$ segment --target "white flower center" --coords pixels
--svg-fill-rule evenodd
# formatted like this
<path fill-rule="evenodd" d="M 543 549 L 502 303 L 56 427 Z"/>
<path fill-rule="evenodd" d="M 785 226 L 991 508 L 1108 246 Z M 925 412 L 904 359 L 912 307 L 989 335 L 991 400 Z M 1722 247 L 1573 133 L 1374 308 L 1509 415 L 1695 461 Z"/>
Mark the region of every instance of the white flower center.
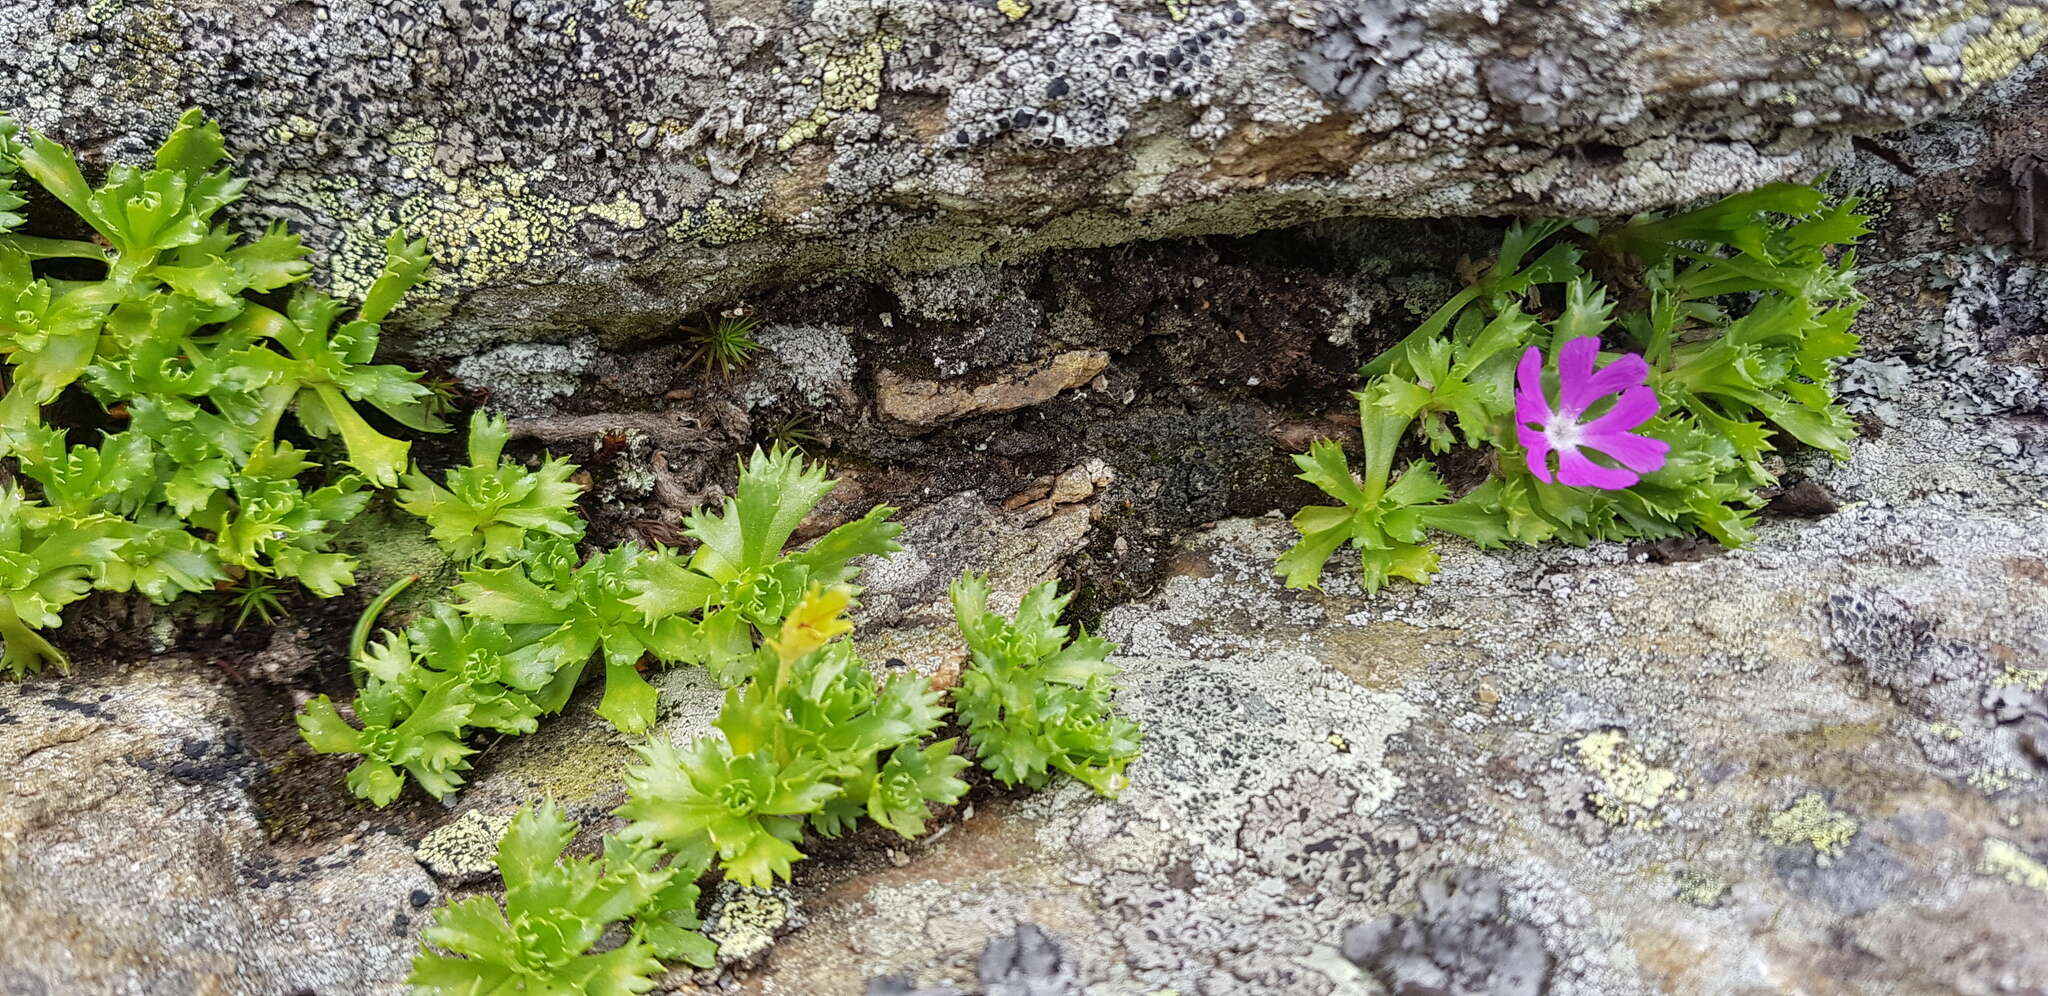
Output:
<path fill-rule="evenodd" d="M 1584 429 L 1578 419 L 1579 412 L 1561 411 L 1543 429 L 1544 437 L 1553 449 L 1560 451 L 1576 451 L 1581 444 Z"/>

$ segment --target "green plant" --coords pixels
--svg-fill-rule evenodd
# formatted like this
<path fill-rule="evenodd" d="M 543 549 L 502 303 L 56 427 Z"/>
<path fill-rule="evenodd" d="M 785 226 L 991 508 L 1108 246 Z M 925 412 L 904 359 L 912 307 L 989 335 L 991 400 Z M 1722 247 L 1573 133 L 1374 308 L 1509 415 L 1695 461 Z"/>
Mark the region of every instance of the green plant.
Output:
<path fill-rule="evenodd" d="M 61 626 L 60 610 L 66 605 L 84 597 L 92 588 L 95 576 L 119 561 L 122 521 L 104 514 L 71 515 L 29 500 L 13 487 L 0 487 L 0 664 L 18 678 L 49 663 L 68 669 L 68 659 L 36 631 Z"/>
<path fill-rule="evenodd" d="M 1069 642 L 1067 627 L 1057 622 L 1071 597 L 1059 595 L 1056 581 L 1036 585 L 1024 597 L 1013 621 L 987 610 L 990 585 L 985 577 L 967 573 L 953 583 L 949 591 L 957 624 L 971 651 L 971 661 L 954 692 L 954 705 L 980 763 L 1004 784 L 1044 788 L 1055 768 L 1077 778 L 1105 796 L 1115 796 L 1124 785 L 1123 769 L 1137 756 L 1142 732 L 1136 723 L 1115 713 L 1110 700 L 1115 689 L 1111 681 L 1118 669 L 1106 659 L 1115 646 L 1084 631 Z"/>
<path fill-rule="evenodd" d="M 1276 565 L 1290 587 L 1314 587 L 1329 556 L 1348 542 L 1362 554 L 1361 585 L 1373 592 L 1396 576 L 1426 582 L 1438 565 L 1425 537 L 1431 529 L 1462 535 L 1481 546 L 1560 540 L 1577 544 L 1705 533 L 1732 547 L 1747 543 L 1763 489 L 1777 482 L 1766 460 L 1781 436 L 1846 458 L 1850 423 L 1831 393 L 1835 368 L 1859 343 L 1849 328 L 1864 299 L 1855 290 L 1854 252 L 1832 252 L 1866 232 L 1853 200 L 1832 203 L 1811 186 L 1779 183 L 1676 216 L 1645 215 L 1604 233 L 1590 222 L 1513 226 L 1494 265 L 1397 345 L 1366 365 L 1359 400 L 1365 469 L 1356 477 L 1338 444 L 1323 441 L 1295 459 L 1302 477 L 1341 503 L 1303 509 L 1293 520 L 1302 538 Z M 1541 387 L 1517 380 L 1536 352 L 1590 339 L 1614 347 L 1617 362 L 1637 363 L 1657 404 L 1639 431 L 1669 450 L 1659 465 L 1621 487 L 1571 486 L 1536 473 L 1525 444 L 1538 436 L 1516 426 L 1518 401 Z M 1412 426 L 1435 453 L 1463 447 L 1497 451 L 1489 478 L 1454 500 L 1428 461 L 1415 460 L 1395 479 L 1393 460 Z M 1547 297 L 1559 305 L 1548 320 L 1522 309 Z M 1609 287 L 1631 288 L 1619 315 Z"/>
<path fill-rule="evenodd" d="M 660 854 L 607 836 L 601 858 L 564 858 L 576 828 L 551 802 L 521 810 L 499 842 L 496 862 L 506 886 L 503 907 L 490 897 L 474 896 L 445 906 L 425 931 L 408 980 L 415 993 L 456 995 L 525 993 L 589 996 L 619 996 L 648 992 L 663 969 L 659 959 L 681 960 L 704 968 L 712 965 L 715 948 L 698 930 L 696 881 L 704 868 L 678 859 L 662 864 Z M 625 938 L 618 946 L 596 950 L 613 927 L 623 927 Z"/>
<path fill-rule="evenodd" d="M 668 664 L 701 661 L 703 638 L 696 620 L 681 611 L 647 611 L 638 599 L 642 580 L 658 567 L 672 563 L 674 555 L 627 544 L 593 556 L 577 565 L 574 543 L 559 537 L 545 536 L 514 566 L 467 571 L 455 591 L 464 614 L 506 625 L 522 643 L 530 643 L 558 669 L 552 691 L 542 698 L 545 712 L 561 708 L 593 654 L 601 653 L 605 667 L 605 693 L 596 711 L 623 732 L 642 732 L 654 721 L 658 695 L 637 670 L 648 655 Z"/>
<path fill-rule="evenodd" d="M 371 364 L 383 318 L 423 275 L 422 247 L 395 236 L 387 245 L 387 263 L 354 316 L 343 323 L 341 302 L 301 285 L 281 312 L 263 303 L 310 273 L 305 249 L 279 225 L 245 239 L 216 217 L 244 188 L 227 169 L 219 128 L 194 111 L 183 116 L 146 169 L 117 163 L 93 186 L 65 148 L 0 116 L 0 351 L 7 387 L 0 399 L 0 458 L 11 458 L 49 506 L 68 516 L 109 516 L 117 556 L 89 570 L 92 585 L 112 591 L 136 590 L 159 602 L 211 588 L 232 574 L 256 585 L 291 577 L 325 598 L 353 582 L 353 561 L 331 550 L 331 531 L 363 507 L 365 482 L 388 486 L 403 468 L 408 444 L 376 432 L 354 406 L 364 403 L 418 430 L 439 427 L 418 405 L 427 391 L 408 370 Z M 96 242 L 25 234 L 15 180 L 25 175 L 94 231 Z M 340 438 L 348 461 L 362 474 L 329 479 L 309 455 L 277 436 L 288 411 L 308 436 Z M 96 402 L 104 421 L 90 446 L 43 422 L 44 409 L 70 395 L 71 412 Z M 39 648 L 18 660 L 56 659 Z"/>
<path fill-rule="evenodd" d="M 863 555 L 884 555 L 902 548 L 894 540 L 903 527 L 886 521 L 895 508 L 876 505 L 862 518 L 835 528 L 804 549 L 785 555 L 782 551 L 801 522 L 835 486 L 822 465 L 807 465 L 797 450 L 756 451 L 741 467 L 736 493 L 715 512 L 699 508 L 684 519 L 684 534 L 700 544 L 686 561 L 672 558 L 651 560 L 634 583 L 639 591 L 633 603 L 650 617 L 682 613 L 701 613 L 703 644 L 699 660 L 728 685 L 745 677 L 733 667 L 753 653 L 759 639 L 774 636 L 788 612 L 810 587 L 846 584 L 860 573 L 851 561 Z"/>
<path fill-rule="evenodd" d="M 445 488 L 416 470 L 405 475 L 397 500 L 401 507 L 427 521 L 436 542 L 456 561 L 510 562 L 516 560 L 534 533 L 542 533 L 571 540 L 581 539 L 584 524 L 575 507 L 583 487 L 568 480 L 578 468 L 564 460 L 549 457 L 533 472 L 502 460 L 502 452 L 510 436 L 509 424 L 500 417 L 480 413 L 471 419 L 467 465 L 448 471 Z"/>
<path fill-rule="evenodd" d="M 740 686 L 730 689 L 715 725 L 724 737 L 704 737 L 681 749 L 659 737 L 642 749 L 643 763 L 626 772 L 629 800 L 616 812 L 631 822 L 623 833 L 631 840 L 656 844 L 693 863 L 716 857 L 728 878 L 761 888 L 789 875 L 806 828 L 829 837 L 846 832 L 864 815 L 909 839 L 923 833 L 930 803 L 953 804 L 968 788 L 956 776 L 969 762 L 955 754 L 953 740 L 919 745 L 945 718 L 938 693 L 916 675 L 897 675 L 879 684 L 843 637 L 852 627 L 841 618 L 853 592 L 848 585 L 811 589 L 773 640 L 750 657 L 751 669 Z"/>
<path fill-rule="evenodd" d="M 243 582 L 226 592 L 228 606 L 234 613 L 234 628 L 238 630 L 244 627 L 252 616 L 267 626 L 286 614 L 281 599 L 282 589 L 267 582 L 246 578 Z"/>
<path fill-rule="evenodd" d="M 695 333 L 695 347 L 688 361 L 708 372 L 716 369 L 721 376 L 730 376 L 734 370 L 745 368 L 760 345 L 752 336 L 761 323 L 752 316 L 723 315 L 713 318 Z"/>

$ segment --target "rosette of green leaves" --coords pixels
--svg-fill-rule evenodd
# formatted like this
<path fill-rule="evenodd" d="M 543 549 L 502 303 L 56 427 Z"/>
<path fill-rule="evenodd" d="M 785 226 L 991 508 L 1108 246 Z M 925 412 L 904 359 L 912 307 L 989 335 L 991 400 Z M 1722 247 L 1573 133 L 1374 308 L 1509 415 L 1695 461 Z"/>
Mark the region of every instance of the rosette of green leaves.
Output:
<path fill-rule="evenodd" d="M 335 708 L 324 696 L 310 704 L 298 719 L 303 736 L 318 752 L 363 754 L 366 760 L 350 777 L 350 789 L 379 806 L 390 803 L 402 788 L 401 770 L 413 774 L 420 786 L 438 798 L 462 784 L 469 749 L 461 744 L 473 729 L 486 729 L 508 734 L 533 733 L 546 701 L 559 702 L 567 693 L 556 688 L 558 661 L 542 644 L 516 641 L 500 624 L 467 618 L 449 604 L 436 603 L 426 616 L 401 633 L 386 633 L 353 660 L 359 687 L 354 709 L 367 725 L 360 731 L 345 729 Z"/>
<path fill-rule="evenodd" d="M 63 433 L 39 426 L 17 435 L 21 472 L 38 484 L 48 505 L 70 515 L 108 515 L 121 518 L 117 535 L 123 540 L 118 558 L 105 564 L 98 574 L 98 586 L 113 591 L 139 590 L 156 602 L 164 603 L 185 592 L 206 590 L 226 577 L 213 545 L 187 531 L 184 523 L 152 499 L 161 473 L 162 458 L 146 437 L 133 431 L 105 436 L 100 446 L 65 446 Z"/>
<path fill-rule="evenodd" d="M 341 323 L 344 303 L 324 293 L 304 287 L 293 295 L 284 313 L 251 304 L 238 320 L 237 328 L 272 341 L 283 351 L 253 345 L 232 356 L 244 388 L 258 393 L 265 439 L 287 409 L 294 411 L 302 428 L 316 437 L 340 436 L 346 447 L 348 462 L 377 487 L 395 487 L 408 466 L 409 443 L 379 433 L 354 406 L 363 402 L 416 432 L 439 432 L 445 427 L 431 409 L 432 390 L 419 382 L 420 374 L 396 365 L 372 363 L 381 335 L 380 322 L 414 285 L 423 280 L 427 263 L 424 242 L 406 242 L 403 233 L 394 233 L 386 242 L 386 263 L 351 320 Z"/>
<path fill-rule="evenodd" d="M 1425 537 L 1431 529 L 1462 534 L 1476 543 L 1627 540 L 1705 533 L 1732 547 L 1748 543 L 1763 489 L 1777 483 L 1766 457 L 1786 437 L 1845 458 L 1853 426 L 1831 390 L 1836 367 L 1859 346 L 1850 327 L 1864 300 L 1855 288 L 1855 253 L 1834 251 L 1867 232 L 1854 200 L 1832 203 L 1812 185 L 1775 184 L 1672 217 L 1650 213 L 1602 233 L 1591 222 L 1518 225 L 1510 229 L 1496 264 L 1397 345 L 1363 368 L 1372 379 L 1360 393 L 1366 467 L 1354 477 L 1339 446 L 1321 442 L 1296 459 L 1306 479 L 1344 504 L 1306 508 L 1294 520 L 1304 539 L 1276 565 L 1292 587 L 1314 587 L 1329 556 L 1348 541 L 1363 557 L 1362 585 L 1373 592 L 1395 576 L 1426 582 L 1437 566 Z M 1665 465 L 1623 492 L 1545 484 L 1528 473 L 1512 433 L 1512 362 L 1531 344 L 1549 348 L 1588 335 L 1642 352 L 1662 408 L 1641 430 L 1672 445 Z M 1500 448 L 1492 477 L 1455 501 L 1426 461 L 1417 461 L 1396 481 L 1390 461 L 1413 423 L 1436 453 L 1463 445 Z M 1643 289 L 1643 306 L 1619 315 L 1581 261 L 1588 257 Z M 1537 322 L 1520 307 L 1547 294 L 1563 303 L 1554 320 Z M 1565 239 L 1573 231 L 1591 236 L 1592 257 Z"/>
<path fill-rule="evenodd" d="M 92 588 L 96 577 L 118 562 L 124 542 L 122 521 L 105 514 L 68 514 L 30 500 L 13 487 L 0 487 L 0 665 L 18 678 L 49 663 L 68 670 L 68 659 L 36 631 L 61 626 L 61 608 L 84 597 Z"/>
<path fill-rule="evenodd" d="M 551 535 L 529 547 L 518 565 L 467 571 L 455 589 L 463 613 L 504 625 L 519 641 L 537 643 L 559 668 L 553 692 L 541 697 L 545 712 L 560 709 L 592 655 L 601 653 L 605 667 L 605 691 L 597 711 L 615 727 L 626 732 L 644 732 L 656 718 L 657 693 L 637 671 L 642 660 L 650 655 L 663 663 L 694 662 L 703 658 L 702 639 L 696 621 L 678 612 L 649 612 L 641 599 L 645 579 L 674 557 L 665 551 L 647 551 L 628 543 L 576 564 L 574 543 Z"/>
<path fill-rule="evenodd" d="M 638 580 L 635 603 L 651 617 L 683 613 L 701 613 L 703 638 L 702 661 L 727 685 L 739 681 L 759 639 L 774 636 L 786 616 L 810 587 L 842 585 L 860 573 L 850 562 L 863 555 L 884 555 L 902 549 L 894 540 L 903 527 L 886 521 L 895 508 L 877 505 L 862 518 L 835 528 L 802 550 L 786 555 L 782 552 L 800 523 L 835 485 L 821 464 L 807 465 L 799 451 L 778 448 L 765 454 L 758 449 L 742 465 L 736 492 L 717 512 L 699 508 L 684 519 L 684 533 L 700 544 L 686 561 L 671 558 L 651 562 Z"/>
<path fill-rule="evenodd" d="M 704 868 L 676 858 L 662 865 L 660 854 L 607 836 L 602 858 L 564 858 L 576 827 L 551 803 L 519 812 L 498 844 L 497 865 L 505 883 L 503 906 L 488 896 L 471 897 L 443 908 L 425 931 L 408 980 L 415 993 L 469 996 L 484 993 L 526 993 L 589 996 L 628 996 L 652 990 L 665 958 L 708 968 L 716 948 L 698 932 L 696 880 Z M 623 923 L 626 939 L 613 948 L 598 950 L 608 929 Z"/>
<path fill-rule="evenodd" d="M 244 293 L 271 291 L 303 278 L 310 270 L 298 241 L 279 226 L 244 244 L 212 216 L 240 196 L 244 183 L 219 166 L 227 155 L 218 128 L 195 110 L 186 114 L 159 149 L 151 169 L 115 164 L 98 187 L 88 183 L 68 150 L 33 132 L 15 155 L 23 172 L 90 226 L 104 243 L 32 237 L 15 233 L 0 235 L 0 353 L 11 354 L 16 384 L 0 405 L 8 425 L 33 423 L 37 407 L 51 401 L 109 349 L 120 351 L 123 326 L 133 326 L 166 295 L 187 299 L 201 323 L 227 322 L 249 306 Z M 98 280 L 38 279 L 28 264 L 57 257 L 103 263 L 106 275 Z"/>
<path fill-rule="evenodd" d="M 221 559 L 252 573 L 295 578 L 320 597 L 332 597 L 354 582 L 354 558 L 330 550 L 333 527 L 360 514 L 370 498 L 359 479 L 351 475 L 309 492 L 300 484 L 299 477 L 319 468 L 301 451 L 287 443 L 260 444 L 245 464 L 229 477 L 227 490 L 213 492 L 206 504 L 189 514 L 191 523 L 212 533 Z"/>
<path fill-rule="evenodd" d="M 1059 595 L 1057 582 L 1044 582 L 1027 592 L 1014 619 L 1006 619 L 986 608 L 991 590 L 986 577 L 966 573 L 948 589 L 957 623 L 970 649 L 971 661 L 954 693 L 955 711 L 967 727 L 969 740 L 983 767 L 1005 784 L 1044 788 L 1055 769 L 1073 776 L 1105 796 L 1116 796 L 1124 784 L 1123 770 L 1138 754 L 1142 732 L 1136 723 L 1116 713 L 1111 702 L 1117 668 L 1107 660 L 1115 645 L 1083 631 L 1069 642 L 1069 629 L 1057 621 L 1071 597 Z"/>
<path fill-rule="evenodd" d="M 344 721 L 328 695 L 320 695 L 308 703 L 296 719 L 303 738 L 317 753 L 361 755 L 362 759 L 347 775 L 350 791 L 380 808 L 396 799 L 404 787 L 406 775 L 438 799 L 461 785 L 472 749 L 461 740 L 474 707 L 467 696 L 467 686 L 458 681 L 443 681 L 422 687 L 402 674 L 412 664 L 403 646 L 389 642 L 373 647 L 362 662 L 371 675 L 391 674 L 390 681 L 376 676 L 364 683 L 352 704 L 361 728 Z"/>
<path fill-rule="evenodd" d="M 445 487 L 416 470 L 406 475 L 397 499 L 401 507 L 427 521 L 434 540 L 457 561 L 509 562 L 515 560 L 532 536 L 542 534 L 574 540 L 581 538 L 585 524 L 575 508 L 583 487 L 568 480 L 578 469 L 566 460 L 547 457 L 538 469 L 531 471 L 501 459 L 510 434 L 508 422 L 498 416 L 480 413 L 471 418 L 467 465 L 448 471 Z"/>
<path fill-rule="evenodd" d="M 879 684 L 847 641 L 833 639 L 847 628 L 839 618 L 851 594 L 849 586 L 814 590 L 792 613 L 783 638 L 749 656 L 749 678 L 729 691 L 716 724 L 724 737 L 703 737 L 681 750 L 660 738 L 643 749 L 643 762 L 626 773 L 629 800 L 617 813 L 631 822 L 624 832 L 631 839 L 659 845 L 690 860 L 717 859 L 729 879 L 761 888 L 788 876 L 807 826 L 828 837 L 844 833 L 864 815 L 908 838 L 922 834 L 931 803 L 953 804 L 968 788 L 956 775 L 969 763 L 954 753 L 954 741 L 919 745 L 945 718 L 938 694 L 916 675 L 897 675 Z"/>
<path fill-rule="evenodd" d="M 1291 519 L 1302 540 L 1280 557 L 1277 566 L 1290 588 L 1318 587 L 1325 562 L 1346 543 L 1357 549 L 1361 559 L 1361 584 L 1371 593 L 1396 576 L 1424 583 L 1437 571 L 1438 555 L 1424 543 L 1430 527 L 1461 533 L 1483 545 L 1498 545 L 1505 533 L 1497 518 L 1477 502 L 1446 502 L 1449 492 L 1428 460 L 1413 460 L 1397 480 L 1391 475 L 1396 451 L 1412 420 L 1388 399 L 1381 380 L 1357 393 L 1364 453 L 1364 474 L 1355 477 L 1340 444 L 1322 439 L 1293 458 L 1302 471 L 1298 476 L 1342 503 L 1335 506 L 1308 506 Z"/>

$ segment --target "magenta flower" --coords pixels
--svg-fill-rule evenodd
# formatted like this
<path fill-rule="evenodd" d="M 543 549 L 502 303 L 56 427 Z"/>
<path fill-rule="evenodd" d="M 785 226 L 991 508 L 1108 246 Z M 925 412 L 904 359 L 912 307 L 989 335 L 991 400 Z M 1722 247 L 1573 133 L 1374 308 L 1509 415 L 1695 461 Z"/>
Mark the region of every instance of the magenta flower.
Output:
<path fill-rule="evenodd" d="M 1557 453 L 1556 482 L 1618 491 L 1634 485 L 1641 475 L 1663 467 L 1670 447 L 1667 442 L 1631 432 L 1658 412 L 1656 393 L 1645 384 L 1649 367 L 1641 355 L 1629 353 L 1596 372 L 1594 366 L 1600 346 L 1597 337 L 1581 337 L 1565 343 L 1557 353 L 1558 393 L 1554 406 L 1543 390 L 1543 356 L 1540 347 L 1530 346 L 1518 365 L 1515 416 L 1518 439 L 1527 451 L 1527 467 L 1540 482 L 1553 481 L 1550 454 Z M 1607 396 L 1620 396 L 1600 414 L 1588 421 L 1583 418 Z M 1595 462 L 1589 452 L 1621 466 Z"/>

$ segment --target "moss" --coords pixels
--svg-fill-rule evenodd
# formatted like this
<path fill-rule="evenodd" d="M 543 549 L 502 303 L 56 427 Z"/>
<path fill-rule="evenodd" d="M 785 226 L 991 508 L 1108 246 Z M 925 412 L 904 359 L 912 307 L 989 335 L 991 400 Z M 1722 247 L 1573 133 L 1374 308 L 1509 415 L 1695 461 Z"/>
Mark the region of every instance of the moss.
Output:
<path fill-rule="evenodd" d="M 1803 844 L 1813 848 L 1817 865 L 1827 867 L 1840 857 L 1859 829 L 1858 823 L 1846 813 L 1830 809 L 1825 800 L 1819 793 L 1807 793 L 1786 809 L 1771 816 L 1764 825 L 1762 835 L 1766 840 L 1779 845 Z"/>
<path fill-rule="evenodd" d="M 2031 857 L 2010 842 L 1991 837 L 1983 843 L 1977 870 L 1979 874 L 2002 877 L 2010 883 L 2048 894 L 2048 865 Z"/>
<path fill-rule="evenodd" d="M 1654 812 L 1669 792 L 1675 798 L 1683 798 L 1683 790 L 1673 792 L 1678 777 L 1672 770 L 1650 766 L 1635 746 L 1628 743 L 1619 731 L 1603 731 L 1580 739 L 1576 745 L 1580 764 L 1600 781 L 1600 789 L 1589 796 L 1597 816 L 1613 825 L 1652 828 L 1662 825 L 1663 819 Z"/>

